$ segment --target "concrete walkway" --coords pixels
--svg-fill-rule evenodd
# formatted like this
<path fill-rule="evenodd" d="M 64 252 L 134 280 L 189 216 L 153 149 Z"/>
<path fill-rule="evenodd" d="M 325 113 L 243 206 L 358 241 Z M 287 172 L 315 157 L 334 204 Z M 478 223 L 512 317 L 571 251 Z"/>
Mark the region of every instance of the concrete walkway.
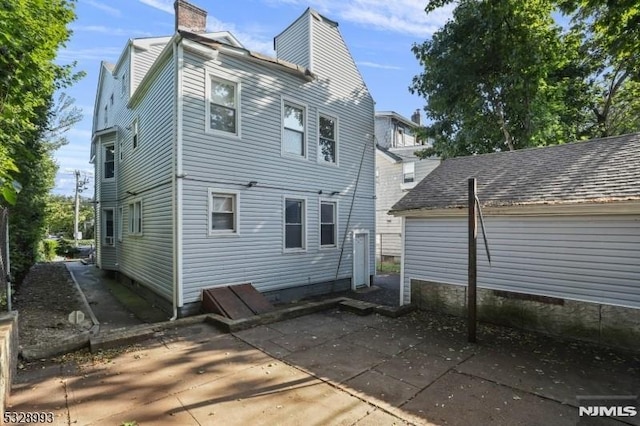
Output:
<path fill-rule="evenodd" d="M 417 312 L 395 319 L 377 315 L 361 316 L 336 309 L 262 326 L 232 334 L 224 334 L 204 323 L 174 328 L 159 334 L 139 346 L 77 362 L 28 365 L 18 376 L 7 411 L 54 412 L 57 425 L 117 425 L 134 421 L 139 425 L 380 425 L 403 424 L 503 425 L 575 425 L 578 420 L 576 395 L 636 395 L 640 389 L 640 361 L 637 354 L 626 354 L 591 345 L 559 341 L 502 328 L 479 326 L 479 344 L 466 344 L 464 322 L 455 318 Z M 640 416 L 622 421 L 607 419 L 609 425 L 640 424 Z"/>

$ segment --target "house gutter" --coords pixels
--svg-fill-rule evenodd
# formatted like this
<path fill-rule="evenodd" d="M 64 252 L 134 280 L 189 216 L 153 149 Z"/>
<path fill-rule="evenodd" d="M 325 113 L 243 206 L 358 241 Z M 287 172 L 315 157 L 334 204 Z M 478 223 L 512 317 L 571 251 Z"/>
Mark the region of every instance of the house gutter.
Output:
<path fill-rule="evenodd" d="M 183 50 L 180 44 L 180 38 L 175 38 L 173 44 L 173 55 L 175 63 L 175 88 L 176 94 L 174 104 L 174 113 L 175 145 L 173 151 L 173 161 L 174 173 L 172 173 L 172 184 L 173 224 L 173 295 L 172 299 L 173 311 L 173 316 L 168 320 L 172 321 L 178 319 L 178 309 L 181 304 L 182 274 L 182 242 L 183 238 L 182 225 L 183 210 L 182 209 L 183 174 L 182 153 L 182 143 L 183 125 L 182 116 L 183 110 L 182 91 L 182 82 Z"/>

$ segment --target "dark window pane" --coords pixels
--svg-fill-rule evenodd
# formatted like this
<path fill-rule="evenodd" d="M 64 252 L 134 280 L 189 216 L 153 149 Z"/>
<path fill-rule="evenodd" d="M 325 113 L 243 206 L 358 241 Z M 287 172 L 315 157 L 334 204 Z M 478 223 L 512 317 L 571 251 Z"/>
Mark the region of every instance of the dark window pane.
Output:
<path fill-rule="evenodd" d="M 320 147 L 321 157 L 325 162 L 335 163 L 335 141 L 330 140 L 322 138 L 320 138 Z"/>
<path fill-rule="evenodd" d="M 302 201 L 298 200 L 286 200 L 285 215 L 285 220 L 286 224 L 302 224 Z"/>
<path fill-rule="evenodd" d="M 334 120 L 327 117 L 321 116 L 319 121 L 320 127 L 320 133 L 321 137 L 329 139 L 335 140 L 335 124 Z"/>
<path fill-rule="evenodd" d="M 302 225 L 291 225 L 287 224 L 285 232 L 285 248 L 303 248 L 302 241 Z"/>
<path fill-rule="evenodd" d="M 234 226 L 233 213 L 212 213 L 212 230 L 234 230 Z"/>
<path fill-rule="evenodd" d="M 321 223 L 328 223 L 333 224 L 334 222 L 334 204 L 332 203 L 322 203 L 321 206 Z"/>
<path fill-rule="evenodd" d="M 236 113 L 235 109 L 224 106 L 219 105 L 212 103 L 210 106 L 210 127 L 213 129 L 232 133 L 236 133 Z"/>
<path fill-rule="evenodd" d="M 335 225 L 332 225 L 325 224 L 321 225 L 321 245 L 335 245 Z"/>
<path fill-rule="evenodd" d="M 105 215 L 105 236 L 110 237 L 114 236 L 114 224 L 113 211 L 111 210 L 106 210 L 104 211 Z"/>

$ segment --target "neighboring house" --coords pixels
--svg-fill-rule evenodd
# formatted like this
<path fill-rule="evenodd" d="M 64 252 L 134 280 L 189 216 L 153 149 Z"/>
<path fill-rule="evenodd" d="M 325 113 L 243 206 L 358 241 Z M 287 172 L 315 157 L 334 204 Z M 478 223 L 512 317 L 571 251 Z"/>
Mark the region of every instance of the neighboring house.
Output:
<path fill-rule="evenodd" d="M 468 241 L 467 197 L 468 178 L 477 178 L 479 200 L 482 206 L 491 256 L 491 266 L 487 261 L 480 231 L 478 245 L 478 306 L 480 318 L 555 334 L 563 334 L 620 346 L 640 348 L 640 133 L 548 147 L 447 159 L 392 208 L 392 214 L 402 218 L 404 234 L 401 286 L 401 304 L 412 302 L 424 308 L 465 315 Z"/>
<path fill-rule="evenodd" d="M 401 251 L 401 219 L 388 214 L 389 209 L 423 178 L 439 165 L 440 160 L 436 158 L 422 159 L 415 156 L 414 151 L 428 147 L 417 137 L 415 132 L 420 126 L 420 113 L 417 109 L 410 120 L 395 112 L 376 112 L 375 117 L 376 153 L 376 253 L 379 259 L 399 262 Z"/>
<path fill-rule="evenodd" d="M 249 282 L 275 302 L 311 294 L 369 285 L 375 268 L 374 235 L 374 114 L 372 98 L 335 23 L 309 8 L 274 40 L 277 59 L 249 51 L 229 32 L 205 33 L 206 12 L 184 1 L 176 1 L 176 32 L 173 36 L 130 39 L 116 65 L 102 64 L 98 85 L 93 126 L 92 157 L 96 169 L 97 266 L 115 273 L 180 316 L 199 311 L 202 289 Z"/>

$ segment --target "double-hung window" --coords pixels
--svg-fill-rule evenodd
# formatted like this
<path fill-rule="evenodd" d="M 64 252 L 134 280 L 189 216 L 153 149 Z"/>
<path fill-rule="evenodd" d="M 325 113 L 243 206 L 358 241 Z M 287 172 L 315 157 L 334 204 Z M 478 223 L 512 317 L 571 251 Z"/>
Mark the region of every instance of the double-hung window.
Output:
<path fill-rule="evenodd" d="M 136 201 L 129 204 L 129 230 L 130 234 L 138 235 L 142 234 L 142 201 Z"/>
<path fill-rule="evenodd" d="M 320 161 L 333 164 L 337 164 L 337 130 L 336 125 L 337 121 L 335 118 L 321 114 L 319 117 L 319 148 L 318 152 Z"/>
<path fill-rule="evenodd" d="M 103 209 L 103 245 L 110 246 L 114 246 L 114 210 L 110 208 L 108 209 Z"/>
<path fill-rule="evenodd" d="M 409 162 L 407 163 L 403 163 L 403 183 L 413 183 L 415 180 L 415 163 L 413 162 Z"/>
<path fill-rule="evenodd" d="M 139 139 L 139 129 L 138 120 L 137 118 L 133 121 L 131 130 L 132 132 L 132 147 L 134 150 L 138 147 Z"/>
<path fill-rule="evenodd" d="M 123 238 L 124 217 L 123 207 L 119 207 L 118 210 L 118 216 L 117 221 L 118 219 L 117 234 L 117 238 L 119 242 L 122 242 Z"/>
<path fill-rule="evenodd" d="M 305 233 L 305 200 L 301 199 L 285 198 L 285 249 L 300 250 L 305 249 L 306 242 Z"/>
<path fill-rule="evenodd" d="M 103 169 L 104 167 L 103 173 L 104 179 L 109 179 L 114 178 L 115 172 L 115 144 L 104 145 L 104 156 Z"/>
<path fill-rule="evenodd" d="M 306 140 L 305 127 L 306 115 L 304 107 L 287 101 L 283 104 L 283 152 L 291 156 L 306 157 Z"/>
<path fill-rule="evenodd" d="M 238 194 L 234 193 L 219 192 L 215 190 L 209 190 L 209 208 L 210 218 L 209 235 L 230 234 L 238 234 Z"/>
<path fill-rule="evenodd" d="M 209 76 L 208 110 L 208 129 L 218 132 L 222 132 L 234 135 L 239 135 L 238 92 L 238 83 L 233 82 Z"/>
<path fill-rule="evenodd" d="M 336 234 L 337 230 L 336 221 L 336 202 L 330 202 L 322 201 L 320 204 L 320 243 L 322 247 L 336 247 Z"/>

